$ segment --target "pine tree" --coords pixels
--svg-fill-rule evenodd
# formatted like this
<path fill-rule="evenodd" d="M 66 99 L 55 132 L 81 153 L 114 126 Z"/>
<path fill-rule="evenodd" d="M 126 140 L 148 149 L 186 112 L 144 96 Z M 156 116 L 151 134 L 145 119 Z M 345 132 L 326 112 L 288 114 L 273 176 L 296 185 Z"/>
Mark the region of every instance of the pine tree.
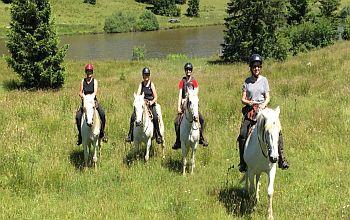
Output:
<path fill-rule="evenodd" d="M 8 63 L 21 78 L 24 86 L 28 88 L 58 88 L 62 86 L 64 82 L 64 72 L 65 68 L 61 65 L 68 49 L 68 44 L 61 48 L 58 48 L 59 40 L 54 30 L 54 25 L 52 21 L 50 21 L 51 12 L 51 8 L 48 0 L 14 0 L 12 4 L 11 15 L 10 31 L 8 35 L 8 42 L 6 43 L 10 53 L 10 56 L 6 57 Z"/>
<path fill-rule="evenodd" d="M 191 17 L 199 17 L 199 0 L 189 0 L 188 2 L 187 15 Z"/>
<path fill-rule="evenodd" d="M 227 9 L 228 17 L 224 19 L 226 28 L 224 36 L 223 53 L 221 58 L 225 61 L 247 61 L 252 53 L 257 53 L 266 58 L 269 57 L 279 56 L 276 51 L 281 51 L 281 47 L 283 49 L 284 45 L 280 45 L 281 42 L 278 38 L 278 30 L 286 25 L 286 13 L 287 15 L 286 1 L 276 0 L 230 0 Z"/>

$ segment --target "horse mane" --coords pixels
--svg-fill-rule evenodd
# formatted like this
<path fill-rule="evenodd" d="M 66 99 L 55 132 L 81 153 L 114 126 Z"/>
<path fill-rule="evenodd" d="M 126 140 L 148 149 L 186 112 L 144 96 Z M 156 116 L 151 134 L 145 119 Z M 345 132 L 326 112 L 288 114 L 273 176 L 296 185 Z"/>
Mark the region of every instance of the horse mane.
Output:
<path fill-rule="evenodd" d="M 281 130 L 281 124 L 279 118 L 279 113 L 274 110 L 269 108 L 265 108 L 265 109 L 260 110 L 257 116 L 257 124 L 259 127 L 259 135 L 264 133 L 266 130 L 270 130 L 275 127 L 277 127 L 277 129 Z"/>

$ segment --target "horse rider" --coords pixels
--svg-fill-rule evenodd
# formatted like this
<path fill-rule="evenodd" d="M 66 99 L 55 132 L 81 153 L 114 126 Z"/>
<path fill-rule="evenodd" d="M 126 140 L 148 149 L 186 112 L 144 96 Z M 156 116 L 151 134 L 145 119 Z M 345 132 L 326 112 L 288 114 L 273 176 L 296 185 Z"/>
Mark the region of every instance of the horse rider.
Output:
<path fill-rule="evenodd" d="M 267 78 L 261 75 L 263 61 L 262 57 L 258 54 L 253 54 L 249 60 L 249 64 L 251 76 L 246 79 L 243 84 L 242 93 L 242 97 L 241 102 L 245 105 L 242 109 L 243 118 L 242 123 L 240 129 L 240 133 L 237 139 L 239 146 L 240 161 L 239 166 L 239 171 L 244 173 L 247 169 L 247 166 L 243 158 L 244 152 L 245 143 L 248 136 L 251 128 L 256 122 L 255 117 L 259 109 L 264 109 L 270 101 L 270 91 L 268 82 Z M 278 151 L 279 155 L 278 164 L 279 168 L 284 170 L 289 168 L 289 166 L 285 159 L 284 154 L 283 145 L 284 145 L 282 133 L 280 133 L 279 136 L 278 147 Z"/>
<path fill-rule="evenodd" d="M 181 114 L 183 114 L 184 107 L 183 104 L 186 98 L 186 95 L 189 89 L 198 91 L 199 87 L 197 80 L 196 80 L 192 74 L 193 70 L 193 65 L 190 63 L 186 63 L 184 67 L 185 75 L 179 82 L 178 87 L 179 88 L 178 103 L 177 108 L 178 114 L 174 122 L 175 129 L 176 135 L 176 141 L 172 148 L 173 149 L 177 149 L 181 148 L 180 137 L 180 126 Z M 200 131 L 200 137 L 199 144 L 203 145 L 204 147 L 208 146 L 208 142 L 205 139 L 203 133 L 205 123 L 202 115 L 199 111 Z"/>
<path fill-rule="evenodd" d="M 140 96 L 143 92 L 144 98 L 146 102 L 148 107 L 151 111 L 153 116 L 153 122 L 155 130 L 154 134 L 156 139 L 156 142 L 159 144 L 163 143 L 162 137 L 160 133 L 159 123 L 158 119 L 158 115 L 156 109 L 157 93 L 156 88 L 153 82 L 151 82 L 150 77 L 150 69 L 146 67 L 144 67 L 142 71 L 142 74 L 143 80 L 139 85 L 137 92 Z M 134 123 L 136 119 L 136 114 L 134 109 L 130 121 L 130 126 L 128 135 L 126 139 L 124 140 L 127 142 L 132 142 L 133 140 L 133 131 Z"/>
<path fill-rule="evenodd" d="M 97 98 L 96 97 L 98 89 L 98 82 L 93 76 L 94 66 L 90 63 L 88 63 L 85 67 L 85 71 L 86 75 L 85 78 L 81 80 L 80 86 L 79 95 L 82 100 L 82 104 L 81 106 L 76 113 L 76 121 L 78 132 L 78 138 L 77 145 L 79 145 L 82 143 L 81 128 L 81 124 L 83 112 L 83 95 L 93 94 L 95 95 L 95 99 L 96 107 L 100 117 L 101 121 L 101 128 L 99 136 L 102 140 L 102 141 L 107 142 L 107 139 L 104 132 L 106 121 L 105 117 L 105 113 L 102 107 L 98 102 Z"/>

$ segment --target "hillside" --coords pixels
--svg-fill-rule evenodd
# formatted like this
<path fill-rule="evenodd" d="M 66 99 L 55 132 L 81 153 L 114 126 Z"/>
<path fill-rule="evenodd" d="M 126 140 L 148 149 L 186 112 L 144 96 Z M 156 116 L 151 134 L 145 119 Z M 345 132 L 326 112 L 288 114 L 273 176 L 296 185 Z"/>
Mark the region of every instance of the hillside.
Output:
<path fill-rule="evenodd" d="M 228 171 L 229 166 L 237 165 L 239 160 L 235 140 L 237 136 L 241 117 L 240 110 L 241 85 L 248 73 L 247 65 L 214 65 L 204 59 L 175 59 L 149 60 L 141 62 L 99 61 L 94 63 L 96 76 L 100 83 L 99 99 L 107 114 L 107 129 L 110 143 L 103 145 L 101 162 L 98 171 L 89 170 L 85 173 L 80 170 L 82 148 L 75 146 L 76 136 L 74 113 L 79 105 L 78 90 L 79 81 L 83 75 L 84 62 L 67 61 L 67 80 L 64 88 L 58 91 L 21 91 L 14 89 L 16 77 L 1 59 L 0 118 L 1 123 L 0 198 L 2 202 L 0 209 L 0 219 L 77 219 L 90 218 L 107 219 L 230 219 L 239 217 L 240 198 L 237 193 L 241 188 L 240 181 L 241 175 L 236 168 Z M 350 63 L 350 42 L 339 42 L 331 47 L 290 58 L 282 63 L 265 61 L 263 73 L 269 79 L 272 98 L 271 107 L 281 106 L 281 121 L 285 138 L 285 152 L 292 167 L 287 171 L 278 170 L 275 183 L 274 208 L 275 219 L 350 219 L 350 165 L 349 135 L 350 127 L 350 90 L 348 84 L 350 77 L 347 70 Z M 178 81 L 183 73 L 182 67 L 187 60 L 193 62 L 195 74 L 200 84 L 200 109 L 207 122 L 206 132 L 210 145 L 206 150 L 199 146 L 197 153 L 197 165 L 194 176 L 181 177 L 181 162 L 180 151 L 174 151 L 170 148 L 174 140 L 173 121 L 175 114 Z M 150 67 L 153 81 L 157 87 L 166 129 L 166 160 L 161 160 L 159 148 L 146 166 L 141 159 L 137 159 L 135 152 L 130 145 L 125 145 L 123 141 L 127 131 L 132 107 L 132 95 L 141 79 L 141 70 L 145 65 Z M 265 217 L 267 203 L 266 188 L 266 175 L 262 175 L 261 202 L 252 214 L 245 214 L 246 218 L 261 219 Z M 125 163 L 128 158 L 132 163 Z"/>
<path fill-rule="evenodd" d="M 50 2 L 52 6 L 53 17 L 57 26 L 57 30 L 61 34 L 90 33 L 99 33 L 103 32 L 105 18 L 117 11 L 128 11 L 133 13 L 140 14 L 145 10 L 148 5 L 139 3 L 134 0 L 97 0 L 97 5 L 92 5 L 83 3 L 83 0 L 51 0 Z M 200 5 L 201 14 L 201 18 L 189 18 L 183 15 L 179 18 L 181 21 L 180 23 L 172 24 L 168 22 L 169 17 L 157 16 L 162 29 L 172 28 L 182 26 L 201 26 L 206 25 L 221 24 L 223 23 L 223 19 L 226 15 L 225 11 L 227 0 L 201 0 L 201 7 Z M 0 0 L 0 23 L 1 37 L 8 26 L 10 19 L 10 5 L 3 4 Z M 182 15 L 185 14 L 187 8 L 187 4 L 181 6 Z"/>

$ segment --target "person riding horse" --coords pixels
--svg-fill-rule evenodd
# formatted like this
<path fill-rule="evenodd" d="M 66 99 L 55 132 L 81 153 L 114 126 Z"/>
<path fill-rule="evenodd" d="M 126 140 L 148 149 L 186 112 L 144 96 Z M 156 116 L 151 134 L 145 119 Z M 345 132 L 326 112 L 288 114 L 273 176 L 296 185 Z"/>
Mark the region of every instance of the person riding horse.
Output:
<path fill-rule="evenodd" d="M 153 122 L 155 130 L 155 135 L 156 141 L 158 144 L 162 144 L 163 142 L 159 127 L 158 114 L 156 110 L 157 93 L 156 88 L 153 82 L 151 82 L 150 77 L 150 69 L 146 67 L 142 70 L 143 81 L 139 84 L 139 86 L 137 92 L 140 96 L 143 92 L 144 98 L 149 108 L 152 112 L 153 118 Z M 134 123 L 136 119 L 136 115 L 135 110 L 134 110 L 130 119 L 130 126 L 128 135 L 126 139 L 124 140 L 127 142 L 132 142 L 133 140 L 133 131 Z"/>
<path fill-rule="evenodd" d="M 264 109 L 270 101 L 270 91 L 268 82 L 267 78 L 261 75 L 261 72 L 263 61 L 262 57 L 258 54 L 253 54 L 249 60 L 249 64 L 251 76 L 246 79 L 243 84 L 242 93 L 242 97 L 241 102 L 245 105 L 242 109 L 243 118 L 242 123 L 240 129 L 240 133 L 237 139 L 239 146 L 239 153 L 240 157 L 239 170 L 241 172 L 246 172 L 247 166 L 243 158 L 245 144 L 249 134 L 249 131 L 254 124 L 256 123 L 255 118 L 256 114 L 259 109 Z M 284 145 L 282 133 L 280 132 L 279 136 L 278 147 L 279 158 L 278 161 L 279 168 L 288 170 L 289 166 L 285 159 L 284 154 Z"/>
<path fill-rule="evenodd" d="M 83 101 L 83 95 L 91 94 L 95 94 L 95 99 L 97 110 L 99 114 L 101 121 L 101 129 L 99 137 L 103 140 L 101 141 L 107 142 L 107 139 L 104 131 L 106 122 L 105 113 L 102 107 L 98 102 L 96 96 L 98 89 L 98 83 L 96 79 L 93 76 L 94 66 L 90 63 L 88 63 L 85 67 L 85 71 L 86 75 L 84 79 L 82 80 L 80 84 L 79 96 Z M 78 136 L 77 145 L 79 145 L 82 143 L 81 128 L 81 124 L 83 112 L 83 102 L 82 100 L 82 105 L 76 113 L 76 123 L 78 131 Z"/>
<path fill-rule="evenodd" d="M 190 63 L 186 63 L 184 67 L 185 74 L 186 74 L 179 82 L 178 89 L 179 87 L 178 105 L 177 110 L 178 108 L 178 114 L 174 122 L 175 129 L 176 135 L 176 140 L 172 148 L 173 149 L 177 149 L 181 148 L 180 137 L 180 125 L 181 115 L 183 112 L 183 104 L 186 98 L 186 95 L 189 89 L 198 91 L 199 86 L 197 80 L 191 75 L 193 70 L 193 65 Z M 199 144 L 203 145 L 204 147 L 208 146 L 208 142 L 205 140 L 204 135 L 204 126 L 205 124 L 204 119 L 201 113 L 199 113 L 200 129 L 200 137 Z"/>

